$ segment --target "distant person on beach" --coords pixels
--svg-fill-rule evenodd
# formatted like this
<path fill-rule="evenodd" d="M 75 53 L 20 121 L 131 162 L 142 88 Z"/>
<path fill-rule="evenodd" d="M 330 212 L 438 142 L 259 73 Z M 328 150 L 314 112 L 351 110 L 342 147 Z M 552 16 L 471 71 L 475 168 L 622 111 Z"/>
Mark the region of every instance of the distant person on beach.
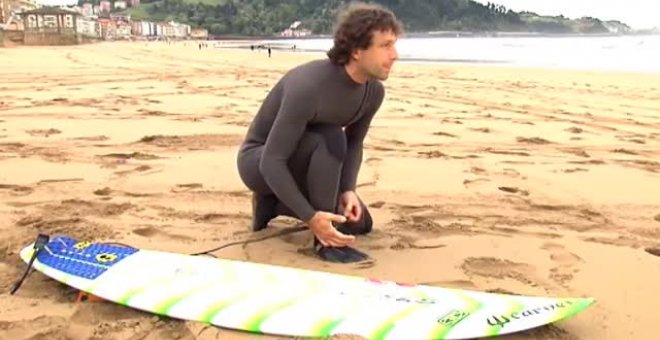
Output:
<path fill-rule="evenodd" d="M 270 59 L 271 55 L 271 48 L 269 45 L 268 50 L 268 56 Z"/>
<path fill-rule="evenodd" d="M 238 171 L 243 182 L 252 192 L 252 230 L 257 231 L 266 228 L 270 220 L 278 216 L 289 216 L 306 222 L 314 237 L 314 250 L 319 257 L 327 261 L 347 263 L 365 260 L 367 255 L 349 246 L 358 234 L 368 234 L 372 229 L 372 219 L 367 207 L 356 193 L 356 183 L 362 160 L 363 142 L 371 123 L 384 98 L 384 88 L 381 82 L 388 78 L 392 65 L 398 57 L 395 44 L 402 31 L 401 24 L 390 10 L 378 5 L 353 4 L 339 15 L 334 36 L 334 45 L 327 53 L 328 59 L 311 61 L 289 70 L 275 85 L 266 97 L 248 129 L 245 139 L 240 147 L 237 159 Z"/>

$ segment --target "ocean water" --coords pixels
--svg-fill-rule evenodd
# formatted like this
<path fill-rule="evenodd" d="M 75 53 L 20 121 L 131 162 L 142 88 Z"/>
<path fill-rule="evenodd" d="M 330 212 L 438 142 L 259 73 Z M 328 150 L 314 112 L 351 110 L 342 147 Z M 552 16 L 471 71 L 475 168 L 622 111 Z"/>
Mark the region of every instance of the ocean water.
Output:
<path fill-rule="evenodd" d="M 475 63 L 494 65 L 606 71 L 625 71 L 652 73 L 660 73 L 660 35 L 638 35 L 636 36 L 576 36 L 528 37 L 440 37 L 402 38 L 396 43 L 401 62 L 410 62 Z M 271 44 L 275 47 L 289 48 L 295 44 L 297 50 L 310 51 L 327 51 L 332 45 L 332 39 L 294 39 L 262 41 L 260 43 Z"/>

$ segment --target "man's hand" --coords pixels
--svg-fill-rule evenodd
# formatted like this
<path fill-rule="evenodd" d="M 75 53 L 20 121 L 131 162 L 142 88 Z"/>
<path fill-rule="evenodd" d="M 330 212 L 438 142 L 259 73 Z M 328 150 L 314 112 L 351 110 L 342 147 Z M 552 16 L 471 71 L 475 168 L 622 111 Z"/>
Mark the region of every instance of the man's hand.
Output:
<path fill-rule="evenodd" d="M 354 191 L 345 191 L 340 197 L 340 204 L 339 211 L 343 213 L 347 220 L 351 222 L 357 222 L 361 218 L 362 212 L 362 207 L 357 195 Z"/>
<path fill-rule="evenodd" d="M 351 244 L 355 239 L 355 237 L 350 235 L 346 235 L 340 232 L 333 226 L 332 222 L 344 223 L 347 219 L 343 216 L 321 211 L 317 211 L 310 221 L 308 222 L 308 226 L 322 245 L 328 247 L 342 247 Z"/>

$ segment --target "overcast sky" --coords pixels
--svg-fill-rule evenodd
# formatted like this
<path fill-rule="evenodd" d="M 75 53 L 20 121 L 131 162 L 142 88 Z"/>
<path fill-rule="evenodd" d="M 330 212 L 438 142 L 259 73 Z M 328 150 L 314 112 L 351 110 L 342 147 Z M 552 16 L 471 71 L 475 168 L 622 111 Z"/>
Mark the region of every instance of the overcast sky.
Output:
<path fill-rule="evenodd" d="M 635 29 L 640 29 L 658 27 L 660 28 L 660 0 L 491 0 L 490 2 L 498 3 L 517 12 L 524 11 L 531 11 L 541 15 L 563 15 L 570 18 L 576 18 L 586 16 L 590 16 L 598 18 L 602 20 L 619 20 L 629 25 Z M 55 5 L 76 4 L 77 0 L 37 0 L 40 4 Z M 489 0 L 474 0 L 486 4 Z"/>
<path fill-rule="evenodd" d="M 489 0 L 491 2 L 503 5 L 508 8 L 517 12 L 524 11 L 529 11 L 534 12 L 540 15 L 563 15 L 570 18 L 577 18 L 585 16 L 595 17 L 602 20 L 620 20 L 635 29 L 640 29 L 658 27 L 660 28 L 660 0 Z M 488 0 L 474 0 L 485 4 L 489 2 Z"/>

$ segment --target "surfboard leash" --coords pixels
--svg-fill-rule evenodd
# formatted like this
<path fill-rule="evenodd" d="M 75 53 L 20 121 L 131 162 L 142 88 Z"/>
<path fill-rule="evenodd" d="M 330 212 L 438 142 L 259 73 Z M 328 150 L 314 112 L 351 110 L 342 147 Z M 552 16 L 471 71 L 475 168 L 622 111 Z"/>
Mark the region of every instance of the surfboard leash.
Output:
<path fill-rule="evenodd" d="M 215 258 L 216 256 L 210 253 L 232 246 L 240 245 L 263 241 L 268 239 L 282 236 L 310 229 L 305 226 L 297 226 L 292 228 L 283 230 L 272 234 L 256 238 L 253 238 L 241 241 L 237 241 L 224 244 L 215 248 L 195 253 L 188 253 L 187 255 L 195 256 L 204 255 L 210 256 Z M 136 248 L 125 243 L 115 242 L 101 242 L 102 244 L 113 245 L 121 246 L 131 248 Z"/>
<path fill-rule="evenodd" d="M 14 284 L 10 292 L 10 295 L 14 295 L 15 293 L 20 287 L 24 281 L 31 272 L 32 266 L 40 251 L 45 248 L 46 245 L 49 241 L 49 236 L 44 234 L 38 234 L 38 235 L 34 243 L 33 250 L 34 250 L 28 264 L 26 269 L 21 278 L 18 279 Z"/>
<path fill-rule="evenodd" d="M 231 242 L 217 247 L 212 249 L 201 252 L 188 254 L 193 256 L 206 255 L 213 257 L 217 257 L 214 255 L 210 253 L 212 253 L 230 246 L 246 244 L 263 241 L 264 240 L 277 237 L 294 233 L 299 232 L 305 230 L 310 230 L 305 226 L 298 226 L 288 229 L 282 230 L 278 232 L 268 235 L 256 238 L 253 238 L 241 241 Z"/>

